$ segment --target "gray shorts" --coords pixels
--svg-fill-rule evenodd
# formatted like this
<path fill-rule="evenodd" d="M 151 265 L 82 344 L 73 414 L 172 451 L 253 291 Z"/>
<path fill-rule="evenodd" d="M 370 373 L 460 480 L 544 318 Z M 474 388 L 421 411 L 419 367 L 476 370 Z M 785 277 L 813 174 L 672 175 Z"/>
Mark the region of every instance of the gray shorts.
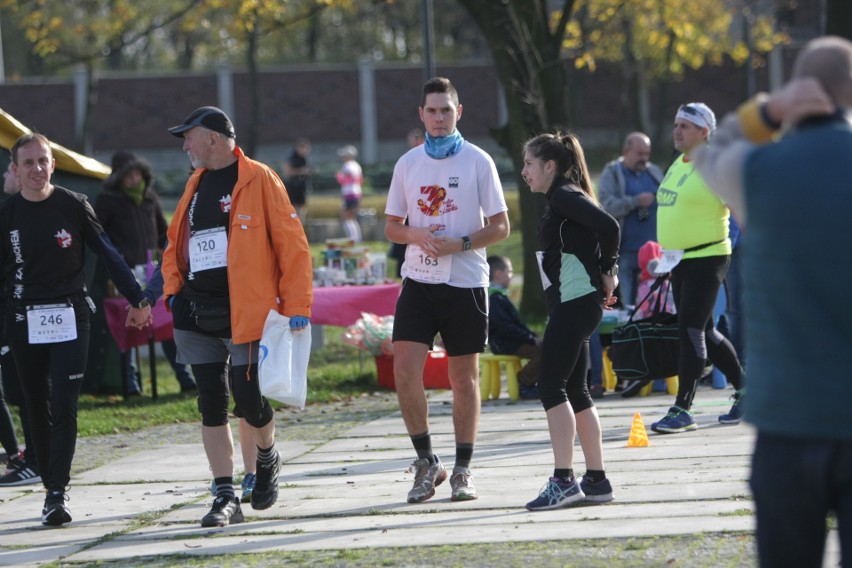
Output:
<path fill-rule="evenodd" d="M 186 330 L 174 329 L 174 340 L 177 347 L 177 362 L 185 364 L 202 364 L 226 362 L 230 356 L 231 366 L 244 366 L 257 363 L 259 354 L 259 340 L 250 343 L 234 344 L 230 338 L 218 338 L 205 334 Z"/>

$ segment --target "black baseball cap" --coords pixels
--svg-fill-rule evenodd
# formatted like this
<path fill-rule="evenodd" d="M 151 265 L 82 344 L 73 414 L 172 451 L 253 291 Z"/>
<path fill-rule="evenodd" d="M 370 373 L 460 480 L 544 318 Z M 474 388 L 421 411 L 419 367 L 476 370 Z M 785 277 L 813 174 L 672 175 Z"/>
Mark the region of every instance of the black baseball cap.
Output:
<path fill-rule="evenodd" d="M 183 138 L 183 133 L 195 127 L 202 126 L 231 138 L 235 138 L 235 133 L 233 125 L 231 121 L 225 112 L 218 108 L 213 106 L 204 106 L 195 110 L 184 120 L 183 124 L 168 129 L 175 137 Z"/>

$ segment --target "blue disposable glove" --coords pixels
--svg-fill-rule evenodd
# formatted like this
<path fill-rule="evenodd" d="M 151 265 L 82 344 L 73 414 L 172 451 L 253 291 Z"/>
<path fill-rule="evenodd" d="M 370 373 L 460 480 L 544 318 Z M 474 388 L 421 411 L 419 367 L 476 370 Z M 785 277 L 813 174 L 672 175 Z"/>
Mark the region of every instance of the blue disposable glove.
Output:
<path fill-rule="evenodd" d="M 308 326 L 310 322 L 309 318 L 302 316 L 293 316 L 289 321 L 289 325 L 292 330 L 298 330 L 303 329 Z"/>

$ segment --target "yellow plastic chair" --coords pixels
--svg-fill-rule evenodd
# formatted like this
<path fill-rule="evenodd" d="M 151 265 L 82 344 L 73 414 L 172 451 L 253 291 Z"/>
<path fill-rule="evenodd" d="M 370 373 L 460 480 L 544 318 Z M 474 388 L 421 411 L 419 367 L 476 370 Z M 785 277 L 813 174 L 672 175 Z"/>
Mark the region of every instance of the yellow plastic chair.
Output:
<path fill-rule="evenodd" d="M 603 385 L 606 391 L 614 391 L 618 381 L 617 377 L 613 369 L 612 362 L 608 354 L 609 347 L 605 347 L 603 350 Z"/>
<path fill-rule="evenodd" d="M 501 363 L 505 367 L 507 379 L 507 387 L 509 398 L 513 400 L 519 400 L 519 387 L 517 375 L 521 368 L 521 358 L 513 355 L 499 355 L 484 353 L 479 356 L 481 400 L 499 399 L 501 391 Z"/>

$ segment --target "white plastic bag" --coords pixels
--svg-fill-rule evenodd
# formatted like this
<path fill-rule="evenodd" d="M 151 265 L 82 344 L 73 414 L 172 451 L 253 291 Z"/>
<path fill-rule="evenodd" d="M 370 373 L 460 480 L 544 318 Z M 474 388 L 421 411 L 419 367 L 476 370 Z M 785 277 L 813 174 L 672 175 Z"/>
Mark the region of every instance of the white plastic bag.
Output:
<path fill-rule="evenodd" d="M 289 326 L 290 319 L 271 309 L 265 323 L 259 349 L 258 374 L 261 394 L 265 397 L 304 409 L 307 391 L 307 371 L 311 345 L 311 324 L 302 330 L 292 331 Z"/>

